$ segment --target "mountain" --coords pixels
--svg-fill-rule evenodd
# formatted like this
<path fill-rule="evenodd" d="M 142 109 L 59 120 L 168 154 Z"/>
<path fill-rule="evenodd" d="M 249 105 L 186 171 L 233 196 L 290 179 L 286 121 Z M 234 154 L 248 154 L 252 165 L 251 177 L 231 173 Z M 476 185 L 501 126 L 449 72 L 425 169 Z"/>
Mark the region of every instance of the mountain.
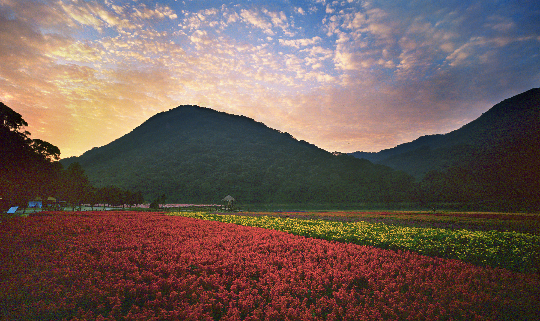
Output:
<path fill-rule="evenodd" d="M 78 161 L 95 187 L 114 185 L 122 188 L 142 192 L 146 200 L 152 200 L 163 194 L 167 195 L 167 202 L 218 202 L 229 193 L 242 203 L 271 203 L 314 202 L 321 203 L 382 202 L 401 201 L 409 197 L 413 184 L 413 178 L 407 174 L 346 155 L 334 155 L 304 141 L 298 141 L 289 134 L 268 127 L 247 117 L 229 114 L 202 107 L 187 105 L 157 114 L 126 135 L 104 146 L 92 149 L 77 157 L 66 158 L 60 162 L 65 166 Z"/>
<path fill-rule="evenodd" d="M 415 176 L 418 182 L 414 198 L 421 204 L 430 205 L 456 206 L 460 208 L 491 210 L 540 212 L 540 89 L 532 89 L 499 103 L 475 120 L 459 129 L 444 135 L 423 136 L 412 142 L 404 144 L 376 153 L 353 153 L 353 155 L 406 172 Z"/>
<path fill-rule="evenodd" d="M 540 88 L 535 88 L 500 102 L 475 120 L 456 130 L 443 135 L 433 135 L 423 136 L 411 142 L 375 153 L 357 152 L 349 154 L 355 157 L 366 159 L 378 164 L 382 164 L 407 173 L 421 180 L 429 172 L 435 170 L 443 171 L 454 166 L 462 166 L 486 155 L 499 156 L 506 154 L 505 149 L 515 144 L 521 144 L 525 150 L 539 148 L 540 128 Z"/>

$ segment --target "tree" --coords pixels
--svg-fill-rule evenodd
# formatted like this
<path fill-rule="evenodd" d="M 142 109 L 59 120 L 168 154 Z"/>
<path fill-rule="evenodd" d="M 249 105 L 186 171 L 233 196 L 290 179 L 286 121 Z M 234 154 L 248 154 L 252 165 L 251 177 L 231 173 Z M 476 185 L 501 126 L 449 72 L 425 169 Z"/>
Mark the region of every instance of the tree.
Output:
<path fill-rule="evenodd" d="M 151 203 L 149 207 L 152 209 L 158 209 L 160 208 L 160 204 L 162 204 L 164 203 L 166 199 L 166 195 L 164 194 L 163 194 Z"/>
<path fill-rule="evenodd" d="M 21 115 L 4 104 L 0 102 L 0 155 L 2 155 L 2 166 L 0 166 L 0 197 L 7 201 L 11 205 L 25 206 L 29 200 L 37 196 L 46 197 L 55 192 L 56 183 L 61 166 L 57 161 L 60 155 L 60 150 L 55 146 L 42 140 L 29 138 L 30 133 L 23 128 L 28 125 Z"/>
<path fill-rule="evenodd" d="M 96 194 L 97 202 L 102 204 L 103 210 L 105 210 L 106 205 L 108 201 L 107 194 L 108 196 L 108 191 L 106 187 L 102 187 L 97 189 Z"/>
<path fill-rule="evenodd" d="M 31 145 L 31 146 L 35 153 L 39 155 L 43 158 L 50 161 L 56 161 L 60 159 L 60 152 L 59 148 L 45 141 L 38 139 L 33 139 Z"/>
<path fill-rule="evenodd" d="M 91 185 L 89 189 L 87 192 L 87 201 L 91 207 L 92 212 L 94 210 L 94 206 L 100 202 L 99 196 L 98 193 L 98 189 L 92 186 Z"/>
<path fill-rule="evenodd" d="M 130 204 L 135 205 L 144 203 L 144 199 L 143 195 L 139 190 L 132 195 L 132 203 Z"/>
<path fill-rule="evenodd" d="M 123 196 L 124 192 L 118 187 L 116 186 L 110 185 L 99 189 L 101 190 L 100 191 L 100 198 L 102 203 L 111 206 L 119 205 L 123 203 Z"/>
<path fill-rule="evenodd" d="M 123 194 L 124 194 L 124 200 L 123 205 L 126 204 L 131 207 L 135 205 L 140 204 L 144 202 L 144 199 L 141 192 L 133 192 L 130 190 L 125 190 Z"/>
<path fill-rule="evenodd" d="M 82 202 L 87 200 L 90 189 L 91 191 L 91 186 L 87 177 L 83 169 L 79 163 L 76 162 L 69 165 L 67 169 L 63 174 L 62 185 L 63 195 L 69 203 L 73 206 L 74 211 L 77 204 L 80 208 Z"/>
<path fill-rule="evenodd" d="M 0 102 L 0 126 L 4 128 L 8 128 L 11 132 L 12 131 L 18 132 L 22 127 L 28 126 L 28 123 L 23 119 L 21 115 L 10 108 L 4 104 L 5 103 Z"/>

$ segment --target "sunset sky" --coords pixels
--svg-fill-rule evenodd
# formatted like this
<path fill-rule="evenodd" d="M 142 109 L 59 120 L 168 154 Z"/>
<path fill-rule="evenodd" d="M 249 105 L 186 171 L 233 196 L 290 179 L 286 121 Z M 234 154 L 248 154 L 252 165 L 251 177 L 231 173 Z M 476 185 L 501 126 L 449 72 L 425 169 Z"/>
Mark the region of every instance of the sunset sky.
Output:
<path fill-rule="evenodd" d="M 407 0 L 341 1 L 215 1 L 207 0 L 163 1 L 111 0 L 0 0 L 0 100 L 23 116 L 33 137 L 45 140 L 59 147 L 63 157 L 77 156 L 94 147 L 102 146 L 126 134 L 155 114 L 187 103 L 249 117 L 330 151 L 377 151 L 416 139 L 421 135 L 450 132 L 473 120 L 502 100 L 540 85 L 540 1 L 452 0 L 418 1 Z"/>

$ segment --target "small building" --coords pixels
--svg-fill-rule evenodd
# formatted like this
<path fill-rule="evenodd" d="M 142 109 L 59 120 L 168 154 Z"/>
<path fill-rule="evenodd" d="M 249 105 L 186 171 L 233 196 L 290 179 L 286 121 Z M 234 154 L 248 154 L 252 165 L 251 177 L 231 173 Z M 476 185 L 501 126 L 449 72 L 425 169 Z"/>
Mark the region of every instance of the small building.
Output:
<path fill-rule="evenodd" d="M 53 207 L 57 202 L 56 198 L 52 197 L 48 197 L 44 202 L 40 197 L 36 197 L 36 198 L 28 203 L 28 208 L 41 208 L 44 206 L 49 207 Z"/>
<path fill-rule="evenodd" d="M 28 208 L 42 208 L 43 204 L 42 199 L 40 197 L 36 197 L 35 199 L 28 202 Z"/>
<path fill-rule="evenodd" d="M 234 208 L 234 204 L 235 200 L 231 195 L 227 195 L 222 201 L 225 202 L 225 210 L 232 210 Z"/>

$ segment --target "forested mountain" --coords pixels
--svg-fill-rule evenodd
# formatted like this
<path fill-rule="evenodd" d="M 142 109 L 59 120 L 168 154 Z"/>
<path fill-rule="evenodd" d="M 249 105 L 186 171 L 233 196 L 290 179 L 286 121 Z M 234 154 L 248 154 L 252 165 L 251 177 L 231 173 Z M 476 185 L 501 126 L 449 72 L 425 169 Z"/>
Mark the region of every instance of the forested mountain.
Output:
<path fill-rule="evenodd" d="M 512 211 L 540 211 L 540 89 L 532 89 L 496 105 L 477 119 L 457 130 L 444 135 L 423 136 L 416 140 L 378 153 L 352 153 L 357 157 L 369 159 L 376 163 L 383 164 L 409 173 L 418 179 L 417 200 L 425 204 L 441 203 L 464 204 L 476 208 Z"/>
<path fill-rule="evenodd" d="M 406 172 L 420 179 L 433 170 L 443 171 L 451 167 L 462 166 L 488 157 L 506 157 L 506 149 L 519 146 L 524 153 L 529 153 L 539 148 L 540 118 L 540 88 L 536 88 L 500 102 L 478 118 L 459 129 L 443 135 L 433 135 L 423 136 L 411 142 L 375 153 L 356 152 L 350 154 L 358 158 L 362 158 Z"/>
<path fill-rule="evenodd" d="M 413 186 L 413 178 L 407 174 L 346 155 L 336 156 L 304 141 L 298 141 L 289 134 L 272 129 L 247 117 L 233 115 L 195 106 L 181 106 L 152 117 L 131 132 L 105 146 L 88 151 L 79 157 L 72 157 L 60 161 L 66 166 L 76 161 L 83 167 L 92 184 L 98 187 L 113 184 L 123 188 L 142 192 L 146 199 L 151 200 L 165 193 L 168 202 L 218 202 L 229 193 L 242 203 L 312 202 L 348 203 L 357 202 L 384 202 L 401 201 L 410 197 Z"/>

